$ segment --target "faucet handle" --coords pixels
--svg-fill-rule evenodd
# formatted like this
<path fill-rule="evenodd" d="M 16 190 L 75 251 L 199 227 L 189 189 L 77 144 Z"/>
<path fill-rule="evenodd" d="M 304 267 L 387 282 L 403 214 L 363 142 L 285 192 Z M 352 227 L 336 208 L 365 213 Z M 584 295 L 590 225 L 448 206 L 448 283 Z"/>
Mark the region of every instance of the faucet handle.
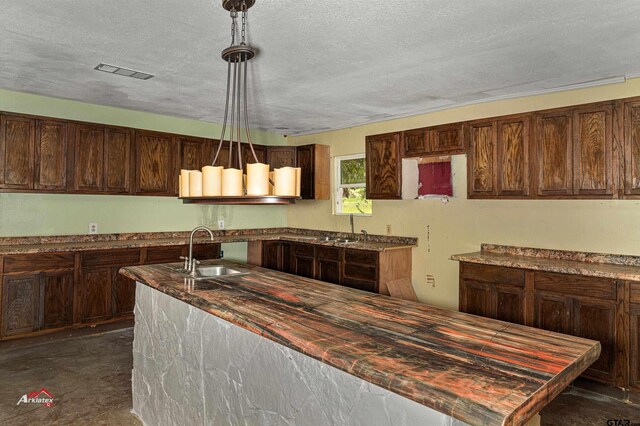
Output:
<path fill-rule="evenodd" d="M 199 265 L 201 262 L 194 258 L 193 258 L 190 265 L 190 270 L 188 271 L 192 274 L 195 274 L 197 265 Z"/>
<path fill-rule="evenodd" d="M 189 258 L 186 256 L 180 256 L 179 259 L 184 261 L 183 264 L 183 268 L 181 268 L 185 271 L 188 271 L 189 269 Z"/>

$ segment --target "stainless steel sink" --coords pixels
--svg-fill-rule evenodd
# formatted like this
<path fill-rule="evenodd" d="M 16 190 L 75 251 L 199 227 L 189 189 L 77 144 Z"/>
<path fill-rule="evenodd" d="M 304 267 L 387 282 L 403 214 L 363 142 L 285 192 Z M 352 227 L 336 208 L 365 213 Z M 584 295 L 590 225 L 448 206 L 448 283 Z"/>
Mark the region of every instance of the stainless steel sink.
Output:
<path fill-rule="evenodd" d="M 319 237 L 315 237 L 315 241 L 324 242 L 334 242 L 338 240 L 338 238 L 329 236 L 323 236 Z"/>
<path fill-rule="evenodd" d="M 359 240 L 353 239 L 343 238 L 338 239 L 332 240 L 337 243 L 347 244 L 351 244 L 360 242 Z"/>
<path fill-rule="evenodd" d="M 242 271 L 219 265 L 214 266 L 204 266 L 196 268 L 197 278 L 219 277 L 235 275 L 241 275 L 248 274 L 248 271 Z"/>

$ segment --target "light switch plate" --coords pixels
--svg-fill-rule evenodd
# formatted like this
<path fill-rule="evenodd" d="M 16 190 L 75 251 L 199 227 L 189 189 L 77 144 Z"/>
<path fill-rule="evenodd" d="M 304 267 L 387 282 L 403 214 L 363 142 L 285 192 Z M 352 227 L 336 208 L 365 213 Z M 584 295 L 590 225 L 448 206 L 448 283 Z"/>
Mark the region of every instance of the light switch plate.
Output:
<path fill-rule="evenodd" d="M 219 219 L 221 220 L 218 220 L 218 229 L 220 230 L 224 230 L 225 228 L 225 221 L 223 219 Z"/>
<path fill-rule="evenodd" d="M 98 223 L 89 223 L 88 226 L 88 234 L 98 234 Z"/>

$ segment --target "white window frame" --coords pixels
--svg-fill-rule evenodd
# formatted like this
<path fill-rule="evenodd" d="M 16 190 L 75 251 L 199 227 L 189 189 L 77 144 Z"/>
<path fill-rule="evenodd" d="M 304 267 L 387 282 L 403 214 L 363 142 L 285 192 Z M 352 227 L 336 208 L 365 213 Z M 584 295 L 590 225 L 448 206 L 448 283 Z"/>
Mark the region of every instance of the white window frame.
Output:
<path fill-rule="evenodd" d="M 341 185 L 341 172 L 340 162 L 344 160 L 365 159 L 365 153 L 361 153 L 357 154 L 354 154 L 334 157 L 334 180 L 335 184 L 334 197 L 334 215 L 349 215 L 352 213 L 342 213 L 342 189 L 347 188 L 358 188 L 362 187 L 366 188 L 366 182 L 361 184 L 349 184 Z M 368 217 L 373 215 L 371 214 L 353 213 L 354 216 L 363 216 Z"/>

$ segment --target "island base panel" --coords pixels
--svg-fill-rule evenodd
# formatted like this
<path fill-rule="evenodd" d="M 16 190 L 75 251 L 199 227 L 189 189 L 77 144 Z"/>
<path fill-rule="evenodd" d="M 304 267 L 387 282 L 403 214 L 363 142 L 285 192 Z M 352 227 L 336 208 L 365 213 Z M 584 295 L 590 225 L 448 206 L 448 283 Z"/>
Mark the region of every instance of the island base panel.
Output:
<path fill-rule="evenodd" d="M 136 289 L 135 321 L 133 351 L 133 412 L 147 424 L 159 425 L 180 424 L 230 424 L 319 425 L 336 424 L 417 425 L 466 425 L 460 421 L 370 383 L 239 327 L 138 282 Z"/>

